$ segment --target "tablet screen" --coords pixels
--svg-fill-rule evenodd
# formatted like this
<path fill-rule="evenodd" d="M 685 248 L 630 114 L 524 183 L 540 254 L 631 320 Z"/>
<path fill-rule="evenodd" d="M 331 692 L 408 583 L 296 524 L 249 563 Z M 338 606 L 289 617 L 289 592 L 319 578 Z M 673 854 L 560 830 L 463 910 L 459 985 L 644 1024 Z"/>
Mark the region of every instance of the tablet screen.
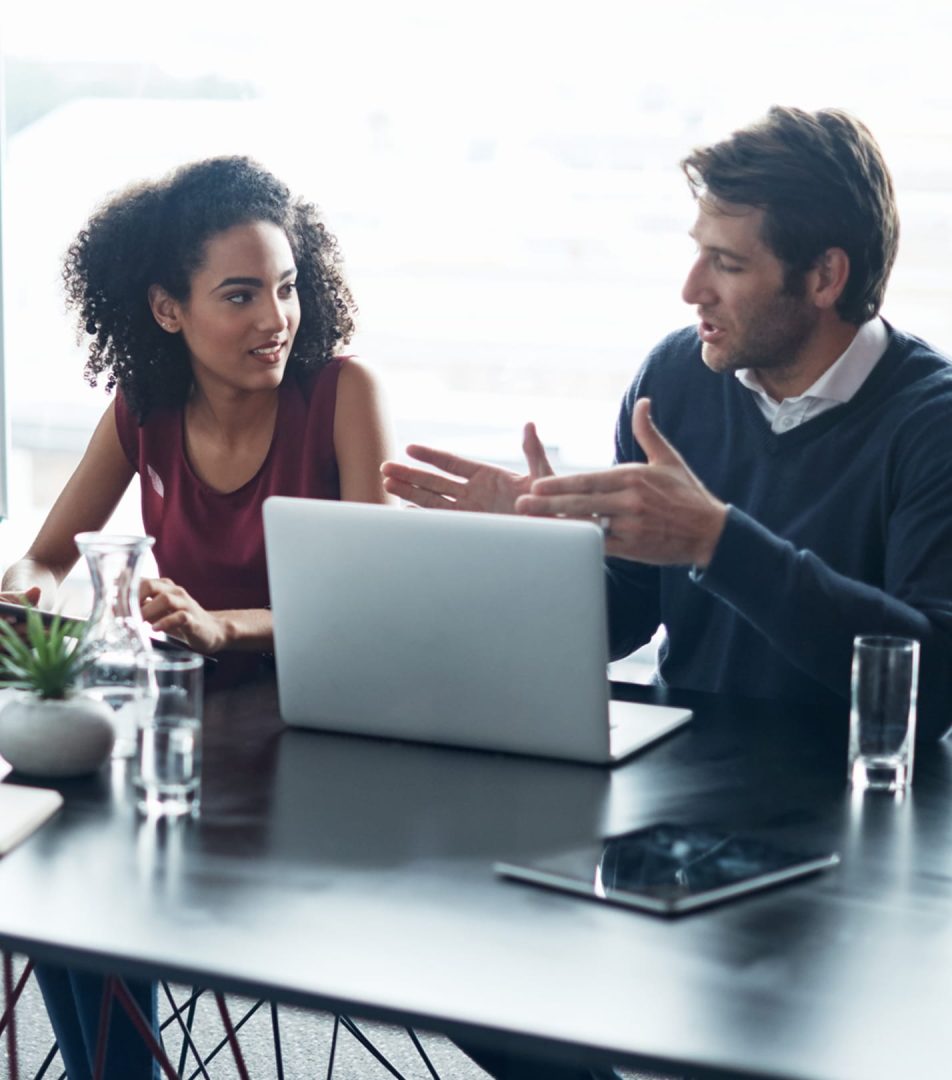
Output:
<path fill-rule="evenodd" d="M 495 870 L 502 875 L 664 914 L 676 914 L 836 865 L 839 860 L 836 854 L 790 850 L 766 840 L 708 826 L 660 823 L 526 865 L 498 863 Z"/>
<path fill-rule="evenodd" d="M 154 632 L 146 623 L 146 634 L 152 646 L 160 651 L 173 652 L 194 652 L 185 642 L 167 634 Z M 25 621 L 26 608 L 19 604 L 4 601 L 0 601 L 0 617 L 11 619 L 18 623 Z M 85 619 L 45 610 L 36 609 L 45 626 L 49 625 L 58 614 L 65 621 L 75 622 L 81 625 L 85 623 Z M 206 670 L 211 670 L 217 663 L 216 657 L 204 655 Z"/>

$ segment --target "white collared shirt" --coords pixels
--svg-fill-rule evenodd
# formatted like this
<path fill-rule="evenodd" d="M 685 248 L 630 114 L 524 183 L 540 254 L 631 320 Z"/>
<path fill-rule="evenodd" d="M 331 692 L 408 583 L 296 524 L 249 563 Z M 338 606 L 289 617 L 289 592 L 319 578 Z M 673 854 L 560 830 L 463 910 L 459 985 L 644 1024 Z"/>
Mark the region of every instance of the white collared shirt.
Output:
<path fill-rule="evenodd" d="M 737 369 L 734 374 L 742 384 L 753 392 L 758 406 L 775 433 L 784 433 L 836 406 L 847 402 L 856 394 L 885 352 L 888 345 L 888 333 L 882 318 L 876 317 L 862 325 L 848 348 L 820 378 L 800 395 L 777 402 L 762 386 L 754 368 Z"/>

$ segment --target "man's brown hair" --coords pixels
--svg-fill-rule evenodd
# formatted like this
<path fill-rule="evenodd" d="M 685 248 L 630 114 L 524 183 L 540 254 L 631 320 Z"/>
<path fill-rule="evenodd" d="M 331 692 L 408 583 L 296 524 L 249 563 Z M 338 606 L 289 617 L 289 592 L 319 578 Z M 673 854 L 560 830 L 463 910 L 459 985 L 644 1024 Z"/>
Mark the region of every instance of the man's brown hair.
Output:
<path fill-rule="evenodd" d="M 760 208 L 764 211 L 763 240 L 787 268 L 787 281 L 792 287 L 828 248 L 842 248 L 850 259 L 849 279 L 836 305 L 840 318 L 858 325 L 878 314 L 898 246 L 899 224 L 892 179 L 875 139 L 863 124 L 842 110 L 828 109 L 811 112 L 774 105 L 764 119 L 707 148 L 698 148 L 680 163 L 697 200 Z"/>

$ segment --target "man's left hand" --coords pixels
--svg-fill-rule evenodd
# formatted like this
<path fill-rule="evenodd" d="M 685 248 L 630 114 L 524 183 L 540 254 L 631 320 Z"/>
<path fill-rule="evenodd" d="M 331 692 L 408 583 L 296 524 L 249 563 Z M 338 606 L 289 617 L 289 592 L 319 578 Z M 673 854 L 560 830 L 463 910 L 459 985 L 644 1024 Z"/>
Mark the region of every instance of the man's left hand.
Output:
<path fill-rule="evenodd" d="M 649 399 L 638 400 L 632 414 L 632 431 L 647 458 L 647 464 L 631 464 L 591 473 L 538 479 L 531 485 L 531 493 L 516 500 L 516 511 L 533 516 L 559 516 L 600 521 L 606 536 L 606 554 L 656 565 L 693 565 L 703 569 L 709 564 L 724 527 L 728 507 L 710 494 L 686 464 L 681 456 L 652 424 Z"/>

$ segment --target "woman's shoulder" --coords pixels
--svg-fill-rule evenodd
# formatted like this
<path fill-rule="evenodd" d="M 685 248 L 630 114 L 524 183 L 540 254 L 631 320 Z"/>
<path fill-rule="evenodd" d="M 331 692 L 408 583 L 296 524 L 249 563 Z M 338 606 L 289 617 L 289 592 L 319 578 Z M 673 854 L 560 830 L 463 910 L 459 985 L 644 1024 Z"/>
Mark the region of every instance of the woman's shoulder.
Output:
<path fill-rule="evenodd" d="M 377 384 L 377 379 L 372 367 L 355 355 L 349 355 L 334 358 L 339 361 L 338 374 L 338 387 L 347 387 L 351 392 L 364 393 L 373 390 Z"/>
<path fill-rule="evenodd" d="M 333 356 L 315 368 L 297 369 L 287 372 L 282 384 L 282 390 L 288 393 L 299 394 L 309 400 L 315 391 L 328 385 L 336 385 L 341 367 L 351 358 L 344 356 Z"/>
<path fill-rule="evenodd" d="M 358 395 L 372 390 L 376 385 L 376 379 L 371 368 L 360 358 L 353 354 L 334 355 L 317 370 L 311 370 L 296 374 L 294 378 L 285 380 L 289 393 L 300 394 L 309 405 L 313 405 L 315 401 L 336 400 L 341 392 Z"/>
<path fill-rule="evenodd" d="M 285 398 L 285 417 L 289 420 L 295 414 L 308 429 L 332 431 L 338 412 L 350 417 L 364 413 L 379 397 L 379 386 L 371 368 L 355 355 L 337 355 L 329 359 L 319 370 L 295 374 L 293 378 L 286 378 L 282 388 Z"/>
<path fill-rule="evenodd" d="M 131 408 L 121 389 L 117 387 L 112 403 L 117 433 L 124 452 L 129 460 L 135 464 L 138 457 L 137 449 L 139 440 L 140 422 Z"/>
<path fill-rule="evenodd" d="M 150 461 L 158 455 L 162 457 L 180 444 L 175 434 L 180 431 L 182 411 L 179 407 L 158 406 L 151 409 L 142 417 L 138 416 L 129 403 L 121 388 L 117 388 L 113 400 L 113 408 L 117 434 L 127 458 L 137 467 L 141 458 Z"/>
<path fill-rule="evenodd" d="M 179 424 L 183 409 L 181 405 L 154 405 L 141 415 L 133 408 L 121 387 L 117 386 L 115 390 L 113 401 L 117 424 L 122 428 L 133 430 L 144 428 L 164 427 L 170 424 Z"/>

